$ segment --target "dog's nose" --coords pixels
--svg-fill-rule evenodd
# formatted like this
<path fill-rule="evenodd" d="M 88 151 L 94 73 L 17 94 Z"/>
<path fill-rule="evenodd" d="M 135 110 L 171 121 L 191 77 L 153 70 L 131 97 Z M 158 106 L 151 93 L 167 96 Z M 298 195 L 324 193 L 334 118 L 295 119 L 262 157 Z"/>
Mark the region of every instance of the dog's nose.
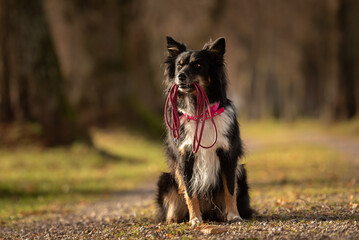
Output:
<path fill-rule="evenodd" d="M 185 81 L 187 79 L 187 75 L 184 73 L 180 73 L 178 76 L 178 80 L 181 81 Z"/>

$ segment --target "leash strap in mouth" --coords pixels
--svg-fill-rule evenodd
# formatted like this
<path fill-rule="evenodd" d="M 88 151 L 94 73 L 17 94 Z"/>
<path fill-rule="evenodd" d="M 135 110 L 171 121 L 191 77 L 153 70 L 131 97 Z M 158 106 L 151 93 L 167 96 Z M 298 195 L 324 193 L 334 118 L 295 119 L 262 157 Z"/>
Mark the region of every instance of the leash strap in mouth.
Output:
<path fill-rule="evenodd" d="M 194 83 L 195 88 L 197 93 L 197 116 L 205 116 L 206 119 L 211 119 L 215 135 L 215 138 L 213 142 L 210 146 L 204 146 L 200 144 L 202 139 L 205 123 L 207 121 L 203 120 L 202 122 L 199 133 L 198 132 L 199 124 L 202 118 L 198 117 L 192 120 L 196 121 L 196 127 L 193 142 L 193 152 L 197 153 L 200 147 L 207 149 L 213 147 L 217 141 L 217 128 L 213 118 L 213 113 L 210 106 L 208 98 L 203 89 L 199 85 L 198 83 Z M 172 135 L 175 141 L 178 141 L 179 137 L 180 121 L 177 108 L 177 97 L 178 85 L 173 84 L 170 90 L 166 101 L 165 110 L 165 119 L 167 127 L 172 131 Z M 168 109 L 169 103 L 173 106 L 170 112 L 171 118 L 171 123 L 169 122 L 168 115 Z"/>

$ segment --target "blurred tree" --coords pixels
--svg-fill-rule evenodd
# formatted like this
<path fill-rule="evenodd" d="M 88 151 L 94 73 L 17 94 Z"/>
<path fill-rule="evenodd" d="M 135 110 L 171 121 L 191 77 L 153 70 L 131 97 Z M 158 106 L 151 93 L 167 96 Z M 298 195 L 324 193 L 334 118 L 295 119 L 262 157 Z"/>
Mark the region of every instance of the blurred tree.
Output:
<path fill-rule="evenodd" d="M 0 57 L 1 61 L 0 62 L 0 122 L 9 122 L 13 120 L 13 111 L 11 106 L 10 93 L 10 85 L 9 66 L 8 66 L 10 58 L 8 49 L 10 44 L 9 35 L 10 27 L 9 5 L 8 1 L 2 1 L 0 4 Z"/>
<path fill-rule="evenodd" d="M 338 80 L 336 84 L 337 92 L 333 114 L 335 119 L 345 119 L 353 117 L 358 113 L 359 107 L 359 53 L 359 30 L 358 26 L 359 18 L 359 2 L 356 0 L 339 0 L 338 23 L 341 35 L 339 56 L 340 70 Z"/>
<path fill-rule="evenodd" d="M 141 1 L 125 1 L 109 0 L 105 1 L 93 0 L 88 1 L 76 0 L 64 0 L 62 1 L 44 1 L 46 13 L 61 68 L 65 78 L 68 91 L 69 99 L 79 113 L 81 122 L 87 125 L 107 126 L 113 124 L 120 124 L 141 126 L 148 131 L 158 134 L 161 126 L 159 115 L 162 111 L 160 85 L 154 76 L 159 70 L 160 61 L 155 63 L 156 68 L 152 68 L 153 58 L 149 55 L 151 51 L 149 44 L 153 39 L 149 38 L 146 26 L 142 21 L 142 13 L 144 5 Z"/>
<path fill-rule="evenodd" d="M 1 38 L 2 53 L 0 61 L 2 65 L 2 87 L 2 98 L 7 98 L 7 102 L 2 103 L 0 115 L 9 116 L 9 108 L 13 111 L 15 120 L 32 120 L 40 123 L 42 127 L 42 134 L 47 145 L 68 144 L 76 140 L 85 140 L 91 142 L 86 130 L 78 124 L 76 115 L 68 101 L 62 77 L 44 14 L 41 0 L 26 1 L 20 0 L 5 0 L 1 2 L 0 9 L 5 9 L 6 13 L 1 24 L 6 26 L 0 29 L 1 36 L 7 36 Z"/>

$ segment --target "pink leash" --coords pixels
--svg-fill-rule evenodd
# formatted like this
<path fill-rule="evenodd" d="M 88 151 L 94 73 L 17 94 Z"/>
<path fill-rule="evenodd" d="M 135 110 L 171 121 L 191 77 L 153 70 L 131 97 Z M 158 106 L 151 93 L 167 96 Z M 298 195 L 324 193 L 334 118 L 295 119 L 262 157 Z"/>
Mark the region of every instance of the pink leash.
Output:
<path fill-rule="evenodd" d="M 197 153 L 200 147 L 207 149 L 213 147 L 217 141 L 217 130 L 212 114 L 208 98 L 204 91 L 199 85 L 198 83 L 193 83 L 196 89 L 197 95 L 197 108 L 196 127 L 193 142 L 193 152 Z M 173 84 L 170 90 L 168 97 L 166 101 L 165 110 L 165 120 L 168 127 L 172 132 L 172 135 L 175 141 L 178 141 L 179 135 L 180 121 L 177 108 L 177 97 L 178 85 Z M 215 138 L 213 142 L 210 146 L 205 146 L 201 145 L 202 138 L 205 124 L 206 108 L 209 115 L 207 119 L 210 118 L 214 129 L 215 134 Z M 168 107 L 169 101 L 172 105 L 171 116 L 171 124 L 169 123 L 168 116 Z M 198 134 L 198 129 L 200 120 L 201 112 L 203 113 L 204 118 L 201 125 L 199 135 Z"/>

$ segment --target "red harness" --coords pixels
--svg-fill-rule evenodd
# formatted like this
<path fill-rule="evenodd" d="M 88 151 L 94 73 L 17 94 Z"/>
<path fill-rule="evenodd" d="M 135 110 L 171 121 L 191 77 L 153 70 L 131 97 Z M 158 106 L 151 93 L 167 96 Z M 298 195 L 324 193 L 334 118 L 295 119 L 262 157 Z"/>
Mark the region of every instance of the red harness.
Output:
<path fill-rule="evenodd" d="M 204 119 L 203 120 L 203 115 L 204 114 L 200 115 L 199 120 L 201 121 L 206 120 L 212 117 L 210 117 L 210 116 L 214 117 L 224 112 L 224 107 L 222 107 L 218 109 L 219 105 L 219 102 L 216 102 L 215 104 L 210 107 L 210 114 L 207 109 L 206 112 L 206 114 Z M 193 116 L 186 114 L 188 113 L 183 113 L 184 117 L 188 120 L 192 120 L 197 121 L 198 117 L 197 115 Z"/>
<path fill-rule="evenodd" d="M 207 149 L 213 147 L 217 140 L 217 129 L 213 118 L 218 115 L 224 112 L 224 107 L 218 109 L 220 103 L 215 103 L 211 108 L 208 98 L 204 91 L 199 85 L 198 83 L 193 83 L 196 89 L 197 95 L 197 116 L 192 116 L 185 114 L 183 115 L 189 120 L 196 121 L 196 127 L 193 142 L 193 152 L 197 153 L 200 147 Z M 168 97 L 166 101 L 165 110 L 165 120 L 168 128 L 172 131 L 172 135 L 175 142 L 178 142 L 179 137 L 180 119 L 178 114 L 177 105 L 177 95 L 178 85 L 173 84 L 170 90 Z M 204 127 L 207 119 L 211 119 L 215 134 L 215 138 L 213 142 L 210 146 L 205 146 L 201 145 L 201 143 Z M 168 116 L 168 104 L 171 103 L 172 107 L 170 114 L 171 116 L 171 124 L 169 123 Z M 200 129 L 199 136 L 198 133 L 198 129 L 200 120 L 202 123 Z"/>

